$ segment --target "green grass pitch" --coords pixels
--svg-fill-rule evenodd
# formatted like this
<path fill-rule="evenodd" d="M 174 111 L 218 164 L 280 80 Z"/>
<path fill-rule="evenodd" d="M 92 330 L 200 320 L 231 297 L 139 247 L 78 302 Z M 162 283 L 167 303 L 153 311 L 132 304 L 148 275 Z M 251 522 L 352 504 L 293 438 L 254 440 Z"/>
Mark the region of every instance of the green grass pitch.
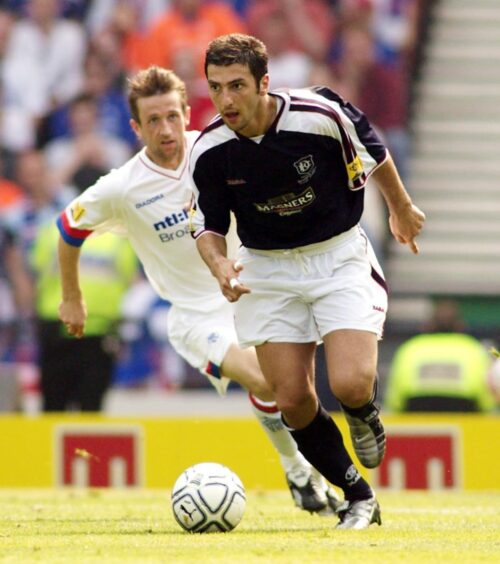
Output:
<path fill-rule="evenodd" d="M 358 564 L 423 563 L 427 564 L 500 562 L 500 492 L 381 492 L 379 496 L 382 508 L 382 528 L 375 525 L 364 531 L 335 531 L 336 518 L 310 515 L 295 508 L 287 491 L 247 491 L 247 507 L 243 520 L 233 532 L 222 534 L 189 534 L 182 531 L 173 518 L 170 507 L 170 496 L 167 490 L 0 490 L 0 561 L 17 563 L 34 562 L 60 563 L 97 562 L 238 563 L 339 563 Z"/>

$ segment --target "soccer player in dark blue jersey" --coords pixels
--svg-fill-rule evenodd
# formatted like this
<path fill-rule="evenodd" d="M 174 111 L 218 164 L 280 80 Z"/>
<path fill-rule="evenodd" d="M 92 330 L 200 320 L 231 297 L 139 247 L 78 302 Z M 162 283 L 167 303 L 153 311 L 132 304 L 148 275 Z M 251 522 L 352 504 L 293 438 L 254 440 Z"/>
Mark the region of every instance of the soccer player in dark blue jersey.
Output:
<path fill-rule="evenodd" d="M 192 212 L 192 228 L 200 253 L 229 301 L 235 302 L 235 321 L 241 346 L 256 346 L 260 364 L 286 422 L 304 455 L 330 482 L 343 490 L 345 498 L 338 529 L 362 529 L 381 521 L 379 504 L 372 489 L 360 474 L 344 446 L 341 432 L 319 401 L 314 387 L 314 358 L 317 341 L 324 343 L 330 389 L 342 404 L 358 460 L 368 468 L 378 467 L 384 457 L 386 438 L 376 402 L 377 341 L 382 335 L 387 306 L 387 289 L 383 273 L 359 222 L 362 214 L 364 187 L 371 174 L 389 209 L 389 222 L 393 236 L 418 254 L 417 238 L 426 217 L 412 202 L 387 151 L 362 112 L 325 87 L 269 92 L 266 47 L 257 38 L 236 33 L 216 38 L 207 48 L 205 66 L 210 96 L 219 113 L 199 137 L 191 152 L 191 171 L 195 186 L 196 201 Z M 238 234 L 242 243 L 236 260 L 227 257 L 225 237 L 229 227 L 231 210 L 235 214 Z"/>

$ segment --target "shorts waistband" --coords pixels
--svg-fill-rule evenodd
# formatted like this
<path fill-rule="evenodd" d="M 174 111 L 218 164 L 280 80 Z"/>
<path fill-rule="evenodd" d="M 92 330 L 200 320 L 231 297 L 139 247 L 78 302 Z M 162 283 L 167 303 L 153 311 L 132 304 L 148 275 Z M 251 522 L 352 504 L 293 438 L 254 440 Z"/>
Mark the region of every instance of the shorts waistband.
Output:
<path fill-rule="evenodd" d="M 361 233 L 361 229 L 359 225 L 356 225 L 348 230 L 327 240 L 321 242 L 289 249 L 264 250 L 249 248 L 248 250 L 254 254 L 268 256 L 285 258 L 298 255 L 311 256 L 323 253 L 334 248 L 335 248 L 356 237 Z"/>

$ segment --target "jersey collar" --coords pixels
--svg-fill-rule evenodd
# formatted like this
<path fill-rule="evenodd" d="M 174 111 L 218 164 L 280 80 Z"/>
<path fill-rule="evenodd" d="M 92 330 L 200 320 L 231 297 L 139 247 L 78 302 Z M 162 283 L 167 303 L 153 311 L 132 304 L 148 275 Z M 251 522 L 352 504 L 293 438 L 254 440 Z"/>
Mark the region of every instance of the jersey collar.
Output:
<path fill-rule="evenodd" d="M 168 169 L 160 166 L 153 162 L 148 156 L 146 152 L 146 147 L 142 148 L 139 153 L 139 158 L 144 165 L 151 170 L 160 174 L 164 176 L 178 180 L 181 178 L 186 168 L 188 161 L 188 148 L 186 139 L 186 135 L 184 138 L 184 155 L 182 160 L 179 165 L 176 169 Z"/>
<path fill-rule="evenodd" d="M 281 92 L 275 91 L 268 94 L 276 98 L 277 98 L 277 102 L 278 108 L 276 115 L 271 125 L 264 135 L 258 137 L 262 139 L 269 136 L 274 135 L 278 133 L 280 124 L 283 122 L 283 117 L 288 111 L 291 102 L 289 94 L 286 92 Z M 237 132 L 233 132 L 238 140 L 251 140 L 254 138 L 249 138 L 245 136 L 241 135 Z"/>
<path fill-rule="evenodd" d="M 290 105 L 290 97 L 288 92 L 282 91 L 274 91 L 269 93 L 269 95 L 276 97 L 278 105 L 278 110 L 274 120 L 270 127 L 266 133 L 266 135 L 271 134 L 275 134 L 279 132 L 281 123 L 283 123 L 283 118 L 288 112 Z"/>

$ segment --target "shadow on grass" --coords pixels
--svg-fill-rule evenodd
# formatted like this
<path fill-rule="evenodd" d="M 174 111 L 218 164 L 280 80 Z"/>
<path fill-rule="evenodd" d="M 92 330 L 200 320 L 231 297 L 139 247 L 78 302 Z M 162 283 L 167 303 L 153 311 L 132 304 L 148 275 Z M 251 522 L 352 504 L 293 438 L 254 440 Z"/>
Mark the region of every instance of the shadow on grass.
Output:
<path fill-rule="evenodd" d="M 133 521 L 127 520 L 127 528 L 120 528 L 116 523 L 123 523 L 124 519 L 120 518 L 112 519 L 70 519 L 52 519 L 34 518 L 32 519 L 16 519 L 15 523 L 9 520 L 0 520 L 0 527 L 4 530 L 2 537 L 12 537 L 20 535 L 45 536 L 56 535 L 60 537 L 69 536 L 85 536 L 89 535 L 102 536 L 110 535 L 127 536 L 137 535 L 174 536 L 197 536 L 202 535 L 215 538 L 220 535 L 227 536 L 228 533 L 192 533 L 178 529 L 164 529 L 148 527 L 137 523 L 137 528 L 133 528 Z M 326 529 L 334 529 L 336 522 L 332 521 L 331 525 L 326 524 L 316 527 L 261 527 L 241 528 L 230 531 L 231 534 L 240 536 L 263 535 L 273 535 L 287 533 L 315 534 Z M 74 530 L 61 530 L 58 524 L 64 524 L 67 529 L 72 525 L 79 526 L 88 526 L 89 528 Z M 105 524 L 111 525 L 108 529 Z M 96 525 L 94 530 L 91 525 Z"/>

